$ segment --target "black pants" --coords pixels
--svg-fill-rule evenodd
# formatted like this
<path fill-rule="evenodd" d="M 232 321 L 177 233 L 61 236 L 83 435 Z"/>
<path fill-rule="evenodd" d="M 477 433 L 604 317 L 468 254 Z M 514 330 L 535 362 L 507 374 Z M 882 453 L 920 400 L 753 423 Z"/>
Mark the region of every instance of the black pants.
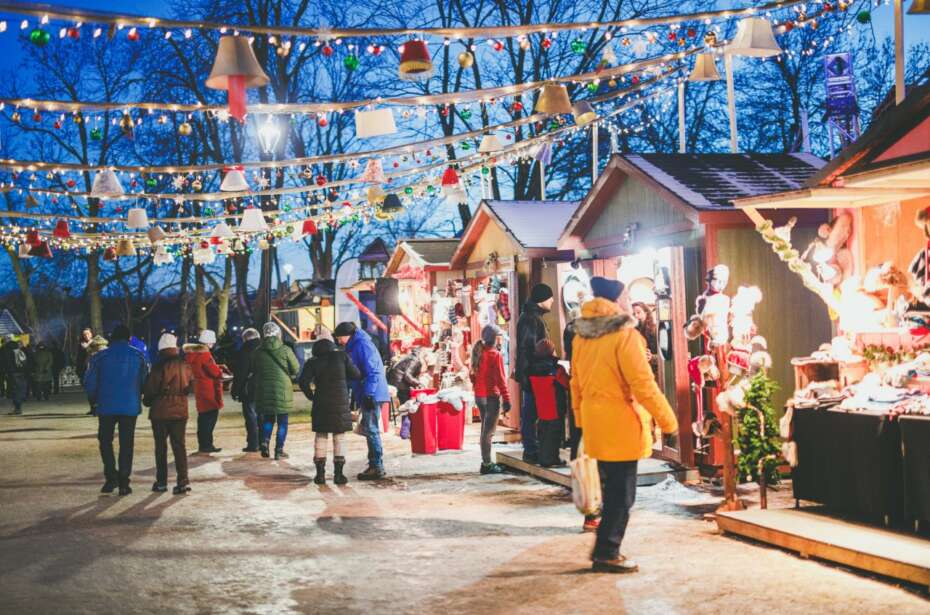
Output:
<path fill-rule="evenodd" d="M 616 559 L 620 553 L 620 548 L 629 519 L 631 509 L 635 501 L 637 478 L 637 461 L 606 462 L 598 461 L 601 476 L 603 497 L 601 520 L 593 554 L 593 558 L 605 560 Z"/>
<path fill-rule="evenodd" d="M 245 424 L 247 441 L 247 448 L 254 450 L 258 450 L 259 444 L 259 433 L 258 418 L 254 401 L 242 400 L 242 411 Z"/>
<path fill-rule="evenodd" d="M 185 434 L 187 419 L 171 420 L 160 420 L 154 419 L 151 421 L 155 446 L 154 448 L 156 467 L 156 482 L 160 485 L 167 485 L 167 447 L 169 439 L 174 458 L 178 485 L 183 486 L 189 484 Z"/>
<path fill-rule="evenodd" d="M 210 411 L 198 413 L 197 429 L 198 447 L 200 451 L 211 451 L 214 447 L 213 432 L 218 419 L 219 409 Z"/>
<path fill-rule="evenodd" d="M 538 420 L 537 426 L 538 442 L 538 461 L 541 466 L 553 466 L 557 465 L 561 462 L 560 451 L 564 438 L 564 419 L 557 419 L 553 420 Z"/>
<path fill-rule="evenodd" d="M 99 415 L 98 420 L 98 440 L 106 481 L 123 485 L 129 485 L 132 470 L 134 443 L 134 435 L 137 416 L 107 415 Z M 118 425 L 119 437 L 119 463 L 117 467 L 113 446 L 114 431 Z"/>
<path fill-rule="evenodd" d="M 36 400 L 48 400 L 51 395 L 53 382 L 49 381 L 38 381 L 36 384 Z"/>
<path fill-rule="evenodd" d="M 61 371 L 53 371 L 53 393 L 57 395 L 60 393 L 60 387 Z"/>

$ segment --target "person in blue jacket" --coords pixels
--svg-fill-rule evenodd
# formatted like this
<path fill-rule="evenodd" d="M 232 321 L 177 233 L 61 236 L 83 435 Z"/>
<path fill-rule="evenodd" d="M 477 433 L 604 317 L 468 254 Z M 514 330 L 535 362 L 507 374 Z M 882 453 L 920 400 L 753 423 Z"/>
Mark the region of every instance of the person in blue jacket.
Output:
<path fill-rule="evenodd" d="M 141 411 L 142 388 L 148 372 L 148 366 L 145 355 L 130 344 L 130 330 L 124 325 L 118 325 L 112 332 L 107 348 L 98 352 L 91 357 L 85 377 L 84 386 L 91 404 L 95 405 L 98 418 L 98 437 L 100 452 L 104 468 L 105 482 L 100 493 L 111 493 L 118 487 L 120 496 L 131 494 L 130 479 L 132 469 L 135 429 L 137 418 Z M 114 430 L 119 427 L 119 462 L 117 467 L 113 446 Z"/>
<path fill-rule="evenodd" d="M 380 433 L 380 408 L 382 403 L 390 400 L 384 367 L 381 357 L 370 336 L 351 322 L 341 322 L 332 333 L 339 344 L 344 346 L 349 357 L 361 373 L 361 379 L 349 381 L 356 403 L 361 407 L 362 415 L 361 419 L 367 440 L 369 465 L 357 478 L 362 481 L 379 480 L 386 476 L 383 465 L 383 451 Z"/>

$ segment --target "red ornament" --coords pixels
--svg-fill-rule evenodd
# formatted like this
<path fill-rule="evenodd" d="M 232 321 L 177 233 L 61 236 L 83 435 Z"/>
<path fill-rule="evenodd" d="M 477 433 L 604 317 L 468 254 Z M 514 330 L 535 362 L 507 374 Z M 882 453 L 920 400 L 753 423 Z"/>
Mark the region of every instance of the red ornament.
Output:
<path fill-rule="evenodd" d="M 392 164 L 394 169 L 399 167 L 399 162 L 395 161 Z"/>
<path fill-rule="evenodd" d="M 459 183 L 459 177 L 457 173 L 454 168 L 450 166 L 444 172 L 441 179 L 441 184 L 443 187 L 450 186 L 457 186 Z"/>
<path fill-rule="evenodd" d="M 380 56 L 383 50 L 383 49 L 380 45 L 376 44 L 373 44 L 368 47 L 369 54 L 370 53 L 375 56 Z"/>
<path fill-rule="evenodd" d="M 134 188 L 138 186 L 138 182 L 136 179 L 132 179 L 130 183 L 130 185 L 133 189 Z"/>
<path fill-rule="evenodd" d="M 333 55 L 334 51 L 332 47 L 328 44 L 327 44 L 323 46 L 321 50 L 322 54 L 326 57 L 330 57 Z"/>
<path fill-rule="evenodd" d="M 794 29 L 794 23 L 790 21 L 786 22 L 785 22 L 784 26 L 786 34 L 788 32 L 789 32 Z"/>
<path fill-rule="evenodd" d="M 235 204 L 229 204 L 227 208 L 228 213 L 232 214 L 236 212 L 237 208 Z"/>
<path fill-rule="evenodd" d="M 640 82 L 640 78 L 638 75 L 634 75 L 631 79 L 631 80 L 633 84 L 637 84 Z"/>
<path fill-rule="evenodd" d="M 34 113 L 32 117 L 33 121 L 37 123 L 41 121 L 42 117 L 40 113 L 37 111 Z"/>
<path fill-rule="evenodd" d="M 677 36 L 675 32 L 669 32 L 668 36 L 668 40 L 673 42 L 676 40 Z"/>
<path fill-rule="evenodd" d="M 122 213 L 124 208 L 121 206 L 119 206 L 114 209 L 115 214 L 116 213 Z"/>
<path fill-rule="evenodd" d="M 317 175 L 315 179 L 316 184 L 321 187 L 325 185 L 327 182 L 326 176 L 322 175 Z"/>
<path fill-rule="evenodd" d="M 314 220 L 307 218 L 303 223 L 302 229 L 302 233 L 306 235 L 313 235 L 317 234 L 318 230 L 317 226 Z"/>
<path fill-rule="evenodd" d="M 443 107 L 440 111 L 441 116 L 443 117 L 447 117 L 449 114 L 449 108 L 447 107 Z"/>
<path fill-rule="evenodd" d="M 75 187 L 76 183 L 77 182 L 73 179 L 68 179 L 66 182 L 67 187 L 71 188 Z"/>
<path fill-rule="evenodd" d="M 326 127 L 328 124 L 328 120 L 324 117 L 319 117 L 318 120 L 318 126 L 322 127 Z"/>
<path fill-rule="evenodd" d="M 61 129 L 62 125 L 60 121 L 56 120 L 53 126 L 56 130 L 59 129 Z"/>
<path fill-rule="evenodd" d="M 552 45 L 552 41 L 548 38 L 544 38 L 541 43 L 542 49 L 546 50 L 550 49 Z"/>
<path fill-rule="evenodd" d="M 131 28 L 127 36 L 127 40 L 134 42 L 138 41 L 140 39 L 140 35 L 136 28 Z"/>
<path fill-rule="evenodd" d="M 432 156 L 431 150 L 429 149 L 425 151 L 427 156 Z"/>
<path fill-rule="evenodd" d="M 59 219 L 56 223 L 53 233 L 53 237 L 61 239 L 69 239 L 71 236 L 67 220 Z"/>
<path fill-rule="evenodd" d="M 688 28 L 687 32 L 687 36 L 690 38 L 694 38 L 696 35 L 696 30 L 693 28 Z"/>
<path fill-rule="evenodd" d="M 38 231 L 36 230 L 29 230 L 26 234 L 25 243 L 30 246 L 35 246 L 40 244 L 41 242 Z"/>
<path fill-rule="evenodd" d="M 512 112 L 517 113 L 521 112 L 524 108 L 521 102 L 517 101 L 516 101 L 512 104 L 511 108 Z"/>
<path fill-rule="evenodd" d="M 495 41 L 493 44 L 493 49 L 498 52 L 500 52 L 504 49 L 504 44 L 500 41 Z"/>
<path fill-rule="evenodd" d="M 79 28 L 75 27 L 70 27 L 67 31 L 67 36 L 74 40 L 78 40 L 80 37 L 80 32 Z"/>
<path fill-rule="evenodd" d="M 823 5 L 823 10 L 825 13 L 830 11 L 834 8 L 829 2 L 825 2 Z"/>

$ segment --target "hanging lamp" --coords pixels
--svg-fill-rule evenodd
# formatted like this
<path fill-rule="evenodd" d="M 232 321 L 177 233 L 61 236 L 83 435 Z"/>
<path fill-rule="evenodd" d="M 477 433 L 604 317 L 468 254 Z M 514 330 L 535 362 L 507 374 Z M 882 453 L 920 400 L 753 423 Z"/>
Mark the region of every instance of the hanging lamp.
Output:
<path fill-rule="evenodd" d="M 64 219 L 59 219 L 56 223 L 55 227 L 53 231 L 53 237 L 60 239 L 69 239 L 71 235 L 68 223 L 68 221 Z"/>
<path fill-rule="evenodd" d="M 487 134 L 483 136 L 477 152 L 487 154 L 497 152 L 502 150 L 503 146 L 498 137 L 494 134 Z"/>
<path fill-rule="evenodd" d="M 368 188 L 366 197 L 369 204 L 372 205 L 377 205 L 383 202 L 386 196 L 386 194 L 380 185 L 375 185 Z"/>
<path fill-rule="evenodd" d="M 923 15 L 930 14 L 930 0 L 914 0 L 911 5 L 907 13 L 907 14 L 918 15 Z"/>
<path fill-rule="evenodd" d="M 25 243 L 31 247 L 38 245 L 41 241 L 38 230 L 30 230 L 26 232 Z"/>
<path fill-rule="evenodd" d="M 302 235 L 316 235 L 318 231 L 318 228 L 314 220 L 310 218 L 304 220 L 302 227 Z"/>
<path fill-rule="evenodd" d="M 239 230 L 243 232 L 253 233 L 267 231 L 269 228 L 261 209 L 253 208 L 244 209 L 239 225 Z"/>
<path fill-rule="evenodd" d="M 396 193 L 388 193 L 385 198 L 381 206 L 381 211 L 388 213 L 395 213 L 403 209 L 402 203 L 399 197 Z"/>
<path fill-rule="evenodd" d="M 131 229 L 147 229 L 149 226 L 149 221 L 146 210 L 143 208 L 132 208 L 128 211 L 126 226 Z"/>
<path fill-rule="evenodd" d="M 104 199 L 120 197 L 124 195 L 124 191 L 113 169 L 108 168 L 98 172 L 95 176 L 92 184 L 91 193 L 91 197 Z"/>
<path fill-rule="evenodd" d="M 132 240 L 127 238 L 118 240 L 115 252 L 115 257 L 136 256 L 136 250 Z"/>
<path fill-rule="evenodd" d="M 575 103 L 572 107 L 572 113 L 576 125 L 582 126 L 591 122 L 597 118 L 597 114 L 590 103 L 586 101 L 582 101 Z"/>
<path fill-rule="evenodd" d="M 535 112 L 554 115 L 571 113 L 572 109 L 567 90 L 564 85 L 557 83 L 546 83 L 535 105 Z"/>
<path fill-rule="evenodd" d="M 716 81 L 721 80 L 721 76 L 718 71 L 716 64 L 716 56 L 712 53 L 702 53 L 697 55 L 695 61 L 693 69 L 688 77 L 688 81 L 695 82 Z"/>
<path fill-rule="evenodd" d="M 257 88 L 267 85 L 270 79 L 258 62 L 248 37 L 227 35 L 220 38 L 213 66 L 205 84 L 212 89 L 228 90 L 229 115 L 243 123 L 247 111 L 246 104 L 246 88 Z"/>
<path fill-rule="evenodd" d="M 223 239 L 227 239 L 235 237 L 235 234 L 230 227 L 225 221 L 221 221 L 214 227 L 211 233 L 211 238 Z"/>
<path fill-rule="evenodd" d="M 410 40 L 402 44 L 399 67 L 399 77 L 404 80 L 427 80 L 432 75 L 433 69 L 433 65 L 426 41 L 418 40 Z"/>
<path fill-rule="evenodd" d="M 756 57 L 769 57 L 781 54 L 782 50 L 775 39 L 772 25 L 767 19 L 758 17 L 749 17 L 741 20 L 738 25 L 737 33 L 733 40 L 726 48 L 726 54 Z"/>
<path fill-rule="evenodd" d="M 250 188 L 244 174 L 242 166 L 225 167 L 225 175 L 221 183 L 220 190 L 224 192 L 242 192 L 249 191 Z"/>
<path fill-rule="evenodd" d="M 369 158 L 363 173 L 358 180 L 367 183 L 374 183 L 379 184 L 384 183 L 387 181 L 383 171 L 382 165 L 380 160 L 376 158 Z"/>
<path fill-rule="evenodd" d="M 360 138 L 367 138 L 392 134 L 397 132 L 393 114 L 390 109 L 378 109 L 369 111 L 357 111 L 355 115 L 356 136 Z"/>
<path fill-rule="evenodd" d="M 154 245 L 161 241 L 166 237 L 166 233 L 162 230 L 160 226 L 155 225 L 149 228 L 147 232 L 148 237 L 150 242 Z"/>

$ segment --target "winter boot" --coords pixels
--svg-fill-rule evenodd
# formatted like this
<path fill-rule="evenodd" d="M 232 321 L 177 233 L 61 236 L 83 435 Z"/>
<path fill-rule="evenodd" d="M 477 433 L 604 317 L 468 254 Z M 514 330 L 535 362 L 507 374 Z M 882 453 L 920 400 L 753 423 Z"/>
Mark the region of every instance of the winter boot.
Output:
<path fill-rule="evenodd" d="M 269 446 L 267 442 L 263 442 L 260 446 L 260 452 L 262 457 L 265 458 L 269 458 L 270 456 Z"/>
<path fill-rule="evenodd" d="M 159 483 L 157 481 L 153 484 L 152 488 L 152 492 L 158 493 L 162 493 L 167 492 L 167 486 L 168 485 Z"/>
<path fill-rule="evenodd" d="M 276 449 L 275 451 L 274 458 L 275 460 L 284 459 L 288 459 L 289 455 L 282 449 Z"/>
<path fill-rule="evenodd" d="M 344 485 L 348 483 L 348 478 L 344 475 L 343 471 L 345 463 L 345 457 L 334 457 L 334 483 L 337 485 Z"/>
<path fill-rule="evenodd" d="M 314 479 L 314 484 L 321 485 L 325 484 L 325 469 L 326 459 L 324 458 L 322 459 L 314 459 L 314 463 L 316 468 L 316 475 Z"/>
<path fill-rule="evenodd" d="M 373 481 L 385 478 L 386 474 L 383 468 L 371 466 L 368 466 L 368 468 L 357 476 L 358 480 L 363 481 Z"/>

